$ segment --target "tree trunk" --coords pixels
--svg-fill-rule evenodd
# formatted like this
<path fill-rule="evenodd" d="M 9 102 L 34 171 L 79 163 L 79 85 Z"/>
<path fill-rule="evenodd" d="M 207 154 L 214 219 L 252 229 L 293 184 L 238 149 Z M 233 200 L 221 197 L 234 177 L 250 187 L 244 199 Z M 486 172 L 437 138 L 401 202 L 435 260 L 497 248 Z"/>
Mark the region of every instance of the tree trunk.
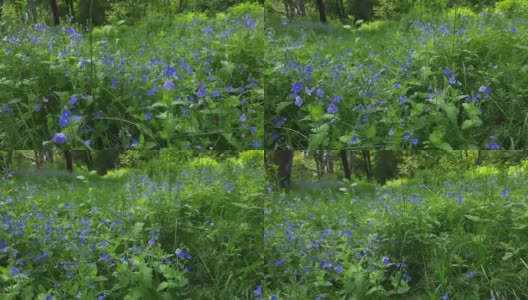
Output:
<path fill-rule="evenodd" d="M 7 152 L 6 163 L 6 167 L 10 168 L 8 167 L 11 165 L 13 157 L 13 151 L 11 150 Z"/>
<path fill-rule="evenodd" d="M 291 175 L 294 153 L 294 152 L 290 150 L 274 150 L 272 156 L 272 163 L 278 166 L 276 177 L 278 179 L 279 183 L 282 188 L 289 188 L 291 185 Z"/>
<path fill-rule="evenodd" d="M 68 11 L 70 15 L 70 16 L 74 18 L 75 17 L 74 6 L 73 0 L 65 0 L 65 3 L 68 9 Z"/>
<path fill-rule="evenodd" d="M 345 14 L 342 0 L 336 0 L 336 5 L 338 16 L 341 20 L 346 19 L 346 18 Z"/>
<path fill-rule="evenodd" d="M 329 150 L 325 151 L 325 159 L 326 173 L 329 174 L 333 174 L 334 172 L 334 163 L 333 165 L 334 159 L 334 154 L 332 150 Z"/>
<path fill-rule="evenodd" d="M 64 150 L 63 152 L 66 163 L 66 168 L 69 173 L 72 173 L 73 171 L 73 161 L 72 154 L 71 150 Z"/>
<path fill-rule="evenodd" d="M 482 164 L 483 159 L 482 154 L 482 150 L 478 150 L 477 156 L 476 165 L 479 166 Z"/>
<path fill-rule="evenodd" d="M 351 180 L 351 171 L 347 156 L 347 154 L 346 150 L 340 150 L 341 161 L 343 166 L 344 173 L 344 177 L 349 180 Z"/>
<path fill-rule="evenodd" d="M 372 165 L 370 155 L 370 151 L 368 150 L 361 150 L 361 153 L 363 158 L 364 164 L 364 168 L 367 178 L 368 182 L 372 181 L 373 177 L 372 174 Z"/>
<path fill-rule="evenodd" d="M 55 24 L 57 26 L 61 24 L 60 23 L 59 12 L 57 2 L 56 0 L 50 0 L 50 5 L 52 12 L 54 22 L 54 26 Z"/>
<path fill-rule="evenodd" d="M 185 7 L 185 0 L 179 0 L 178 12 L 181 13 L 184 11 Z"/>
<path fill-rule="evenodd" d="M 306 9 L 305 5 L 304 0 L 296 0 L 298 1 L 298 5 L 299 15 L 302 16 L 306 16 Z"/>
<path fill-rule="evenodd" d="M 0 0 L 0 21 L 3 15 L 3 0 Z"/>
<path fill-rule="evenodd" d="M 319 12 L 320 20 L 320 22 L 324 24 L 327 22 L 326 15 L 326 10 L 324 2 L 324 0 L 316 0 L 316 5 Z"/>

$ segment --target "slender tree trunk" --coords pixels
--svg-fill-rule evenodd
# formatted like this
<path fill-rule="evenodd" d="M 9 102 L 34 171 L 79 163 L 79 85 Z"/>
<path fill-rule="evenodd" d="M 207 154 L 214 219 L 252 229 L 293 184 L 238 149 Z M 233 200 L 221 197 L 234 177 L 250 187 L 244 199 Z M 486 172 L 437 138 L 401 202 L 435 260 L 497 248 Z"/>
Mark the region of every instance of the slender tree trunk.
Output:
<path fill-rule="evenodd" d="M 483 159 L 482 154 L 482 150 L 478 150 L 477 156 L 476 165 L 479 166 L 482 164 Z"/>
<path fill-rule="evenodd" d="M 337 10 L 338 16 L 341 20 L 345 19 L 345 12 L 344 12 L 342 0 L 336 0 L 335 2 Z"/>
<path fill-rule="evenodd" d="M 367 178 L 368 182 L 372 181 L 373 177 L 372 172 L 372 165 L 370 155 L 370 151 L 368 150 L 362 150 L 361 153 L 363 158 L 364 164 L 364 168 Z"/>
<path fill-rule="evenodd" d="M 316 0 L 316 5 L 319 12 L 320 20 L 320 22 L 324 24 L 327 22 L 326 15 L 326 10 L 324 2 L 324 0 Z"/>
<path fill-rule="evenodd" d="M 58 8 L 57 1 L 55 0 L 50 0 L 50 5 L 52 12 L 54 23 L 56 26 L 60 25 L 60 21 Z"/>
<path fill-rule="evenodd" d="M 72 173 L 73 171 L 73 161 L 72 154 L 71 150 L 64 150 L 63 152 L 66 163 L 66 168 L 69 173 Z"/>
<path fill-rule="evenodd" d="M 300 16 L 306 16 L 306 9 L 305 5 L 304 0 L 298 0 L 298 8 Z"/>
<path fill-rule="evenodd" d="M 13 156 L 13 151 L 11 150 L 7 152 L 6 163 L 6 167 L 10 168 L 8 167 L 11 165 Z"/>
<path fill-rule="evenodd" d="M 325 160 L 326 172 L 329 174 L 333 174 L 334 172 L 334 154 L 332 150 L 328 150 L 326 151 L 325 152 Z"/>
<path fill-rule="evenodd" d="M 276 177 L 278 180 L 281 187 L 288 189 L 291 185 L 291 175 L 294 153 L 294 152 L 290 150 L 275 150 L 272 154 L 272 160 L 271 158 L 273 164 L 278 166 Z"/>
<path fill-rule="evenodd" d="M 68 9 L 68 11 L 71 17 L 75 17 L 74 6 L 73 0 L 65 0 L 65 3 Z"/>
<path fill-rule="evenodd" d="M 340 154 L 341 160 L 343 167 L 344 173 L 344 177 L 349 180 L 351 180 L 351 171 L 348 159 L 346 150 L 340 150 Z"/>

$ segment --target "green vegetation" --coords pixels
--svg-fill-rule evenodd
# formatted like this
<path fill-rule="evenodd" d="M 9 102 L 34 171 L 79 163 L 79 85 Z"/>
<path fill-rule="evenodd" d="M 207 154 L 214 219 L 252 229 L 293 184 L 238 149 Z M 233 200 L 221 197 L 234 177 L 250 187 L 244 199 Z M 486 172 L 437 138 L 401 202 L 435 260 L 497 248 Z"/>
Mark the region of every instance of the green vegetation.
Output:
<path fill-rule="evenodd" d="M 68 23 L 61 26 L 47 26 L 40 23 L 25 24 L 6 9 L 3 38 L 0 43 L 0 149 L 49 149 L 53 148 L 74 149 L 159 149 L 164 148 L 187 149 L 262 149 L 263 131 L 263 63 L 264 27 L 262 6 L 254 3 L 243 3 L 217 13 L 188 12 L 170 15 L 170 11 L 153 11 L 134 23 L 123 20 L 97 27 L 87 27 L 78 23 Z"/>
<path fill-rule="evenodd" d="M 481 166 L 475 166 L 479 154 L 475 151 L 455 151 L 433 155 L 425 151 L 412 152 L 398 152 L 400 176 L 382 186 L 376 183 L 375 194 L 370 193 L 369 188 L 372 184 L 354 180 L 339 187 L 328 187 L 327 183 L 312 182 L 309 189 L 293 189 L 288 193 L 277 192 L 265 207 L 265 266 L 267 278 L 263 287 L 264 299 L 322 299 L 523 299 L 528 297 L 528 259 L 528 201 L 527 194 L 528 162 L 526 152 L 508 151 L 481 153 Z M 310 180 L 306 172 L 297 179 Z"/>
<path fill-rule="evenodd" d="M 249 151 L 236 154 L 223 154 L 161 151 L 160 153 L 129 151 L 121 155 L 122 161 L 135 161 L 137 168 L 119 168 L 102 177 L 80 169 L 72 175 L 48 165 L 39 170 L 20 167 L 1 179 L 0 192 L 0 211 L 2 231 L 0 231 L 0 299 L 251 299 L 256 284 L 264 280 L 258 275 L 263 263 L 262 213 L 264 177 L 262 151 Z M 139 152 L 144 158 L 138 159 Z M 15 159 L 20 153 L 16 150 Z"/>
<path fill-rule="evenodd" d="M 390 14 L 392 18 L 372 17 L 373 21 L 364 23 L 356 22 L 352 19 L 329 19 L 327 25 L 314 21 L 316 11 L 307 9 L 309 13 L 305 16 L 288 20 L 277 13 L 282 6 L 268 6 L 266 59 L 268 68 L 266 74 L 265 147 L 271 149 L 276 147 L 298 149 L 522 149 L 528 148 L 527 88 L 528 52 L 526 15 L 528 11 L 527 1 L 501 1 L 490 7 L 466 7 L 426 6 L 426 2 L 418 1 L 415 5 L 400 9 L 406 13 Z M 410 3 L 407 1 L 382 1 L 389 3 Z"/>

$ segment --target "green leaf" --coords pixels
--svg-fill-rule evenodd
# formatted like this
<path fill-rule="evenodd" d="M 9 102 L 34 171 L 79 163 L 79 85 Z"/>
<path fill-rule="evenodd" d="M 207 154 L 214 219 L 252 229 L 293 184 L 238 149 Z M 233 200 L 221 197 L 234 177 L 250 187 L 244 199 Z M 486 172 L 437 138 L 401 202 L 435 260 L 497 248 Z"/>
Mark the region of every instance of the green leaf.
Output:
<path fill-rule="evenodd" d="M 477 216 L 469 215 L 465 215 L 463 216 L 470 220 L 476 222 L 478 222 L 482 220 Z"/>
<path fill-rule="evenodd" d="M 453 150 L 451 146 L 448 143 L 444 142 L 438 145 L 437 146 L 436 144 L 437 148 L 444 150 L 449 151 Z"/>
<path fill-rule="evenodd" d="M 294 103 L 292 102 L 279 102 L 276 107 L 275 112 L 278 113 L 282 111 L 283 109 L 292 104 Z"/>
<path fill-rule="evenodd" d="M 468 119 L 469 120 L 466 120 L 462 123 L 461 128 L 463 130 L 473 127 L 474 125 L 473 121 Z"/>
<path fill-rule="evenodd" d="M 167 288 L 169 284 L 166 282 L 161 282 L 158 286 L 156 290 L 158 292 L 159 292 Z"/>

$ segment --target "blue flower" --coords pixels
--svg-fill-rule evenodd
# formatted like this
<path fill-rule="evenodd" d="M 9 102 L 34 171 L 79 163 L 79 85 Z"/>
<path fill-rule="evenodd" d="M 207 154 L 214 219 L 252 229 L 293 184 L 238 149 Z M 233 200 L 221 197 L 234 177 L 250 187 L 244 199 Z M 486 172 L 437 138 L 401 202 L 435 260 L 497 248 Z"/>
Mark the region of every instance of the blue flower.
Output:
<path fill-rule="evenodd" d="M 491 88 L 485 86 L 481 86 L 479 89 L 479 91 L 485 94 L 485 95 L 489 95 L 491 92 Z"/>
<path fill-rule="evenodd" d="M 388 133 L 389 136 L 393 136 L 394 134 L 394 130 L 395 129 L 391 128 Z"/>
<path fill-rule="evenodd" d="M 145 120 L 150 120 L 151 118 L 151 113 L 150 112 L 146 112 L 144 116 Z"/>
<path fill-rule="evenodd" d="M 443 74 L 446 76 L 450 75 L 452 72 L 453 71 L 449 68 L 447 68 L 444 72 Z"/>
<path fill-rule="evenodd" d="M 297 94 L 298 93 L 303 90 L 302 89 L 303 87 L 301 83 L 297 82 L 295 82 L 291 90 L 293 94 Z"/>
<path fill-rule="evenodd" d="M 389 263 L 389 258 L 387 257 L 383 257 L 382 261 L 384 265 L 390 264 Z"/>
<path fill-rule="evenodd" d="M 419 142 L 419 140 L 415 138 L 416 139 L 412 139 L 411 142 L 413 145 L 417 145 Z"/>
<path fill-rule="evenodd" d="M 172 80 L 168 79 L 164 81 L 163 88 L 168 91 L 171 90 L 172 90 L 176 87 L 175 86 Z"/>
<path fill-rule="evenodd" d="M 59 124 L 61 127 L 65 127 L 70 123 L 71 111 L 70 113 L 67 109 L 63 110 L 63 111 L 59 120 Z"/>
<path fill-rule="evenodd" d="M 207 89 L 206 89 L 202 87 L 200 87 L 197 92 L 196 95 L 197 93 L 198 98 L 202 98 L 207 96 L 208 94 L 208 93 Z"/>
<path fill-rule="evenodd" d="M 164 74 L 170 76 L 174 76 L 176 73 L 176 69 L 170 66 L 169 65 L 166 69 L 165 67 Z"/>
<path fill-rule="evenodd" d="M 60 144 L 64 144 L 67 140 L 67 136 L 63 133 L 56 133 L 53 138 L 52 141 Z"/>
<path fill-rule="evenodd" d="M 13 266 L 10 271 L 10 275 L 12 276 L 16 276 L 20 274 L 20 269 L 17 268 Z"/>
<path fill-rule="evenodd" d="M 240 118 L 241 123 L 242 122 L 246 122 L 246 114 L 242 114 Z"/>
<path fill-rule="evenodd" d="M 300 96 L 296 96 L 295 101 L 295 105 L 299 107 L 303 104 L 303 100 Z"/>
<path fill-rule="evenodd" d="M 334 114 L 338 112 L 338 108 L 334 103 L 330 103 L 330 104 L 327 109 L 327 113 Z"/>
<path fill-rule="evenodd" d="M 69 102 L 71 108 L 73 108 L 77 102 L 78 100 L 78 98 L 74 95 L 72 95 Z"/>
<path fill-rule="evenodd" d="M 254 295 L 257 296 L 261 295 L 262 291 L 262 285 L 258 285 L 256 289 L 254 291 Z"/>
<path fill-rule="evenodd" d="M 396 83 L 392 86 L 396 89 L 401 89 L 401 85 L 398 83 Z"/>
<path fill-rule="evenodd" d="M 343 269 L 342 265 L 340 264 L 338 264 L 335 268 L 336 272 L 340 274 L 342 273 Z"/>
<path fill-rule="evenodd" d="M 36 112 L 39 112 L 41 109 L 41 105 L 40 104 L 36 104 L 34 108 Z"/>
<path fill-rule="evenodd" d="M 147 93 L 147 96 L 151 96 L 157 94 L 159 90 L 158 87 L 154 86 L 156 87 L 151 88 Z"/>
<path fill-rule="evenodd" d="M 456 79 L 455 76 L 451 76 L 449 79 L 449 83 L 451 84 L 455 84 L 456 83 Z"/>
<path fill-rule="evenodd" d="M 473 273 L 472 272 L 468 272 L 466 275 L 467 278 L 472 278 L 473 277 Z"/>
<path fill-rule="evenodd" d="M 321 89 L 317 89 L 317 94 L 318 98 L 322 98 L 324 95 L 324 91 Z"/>

